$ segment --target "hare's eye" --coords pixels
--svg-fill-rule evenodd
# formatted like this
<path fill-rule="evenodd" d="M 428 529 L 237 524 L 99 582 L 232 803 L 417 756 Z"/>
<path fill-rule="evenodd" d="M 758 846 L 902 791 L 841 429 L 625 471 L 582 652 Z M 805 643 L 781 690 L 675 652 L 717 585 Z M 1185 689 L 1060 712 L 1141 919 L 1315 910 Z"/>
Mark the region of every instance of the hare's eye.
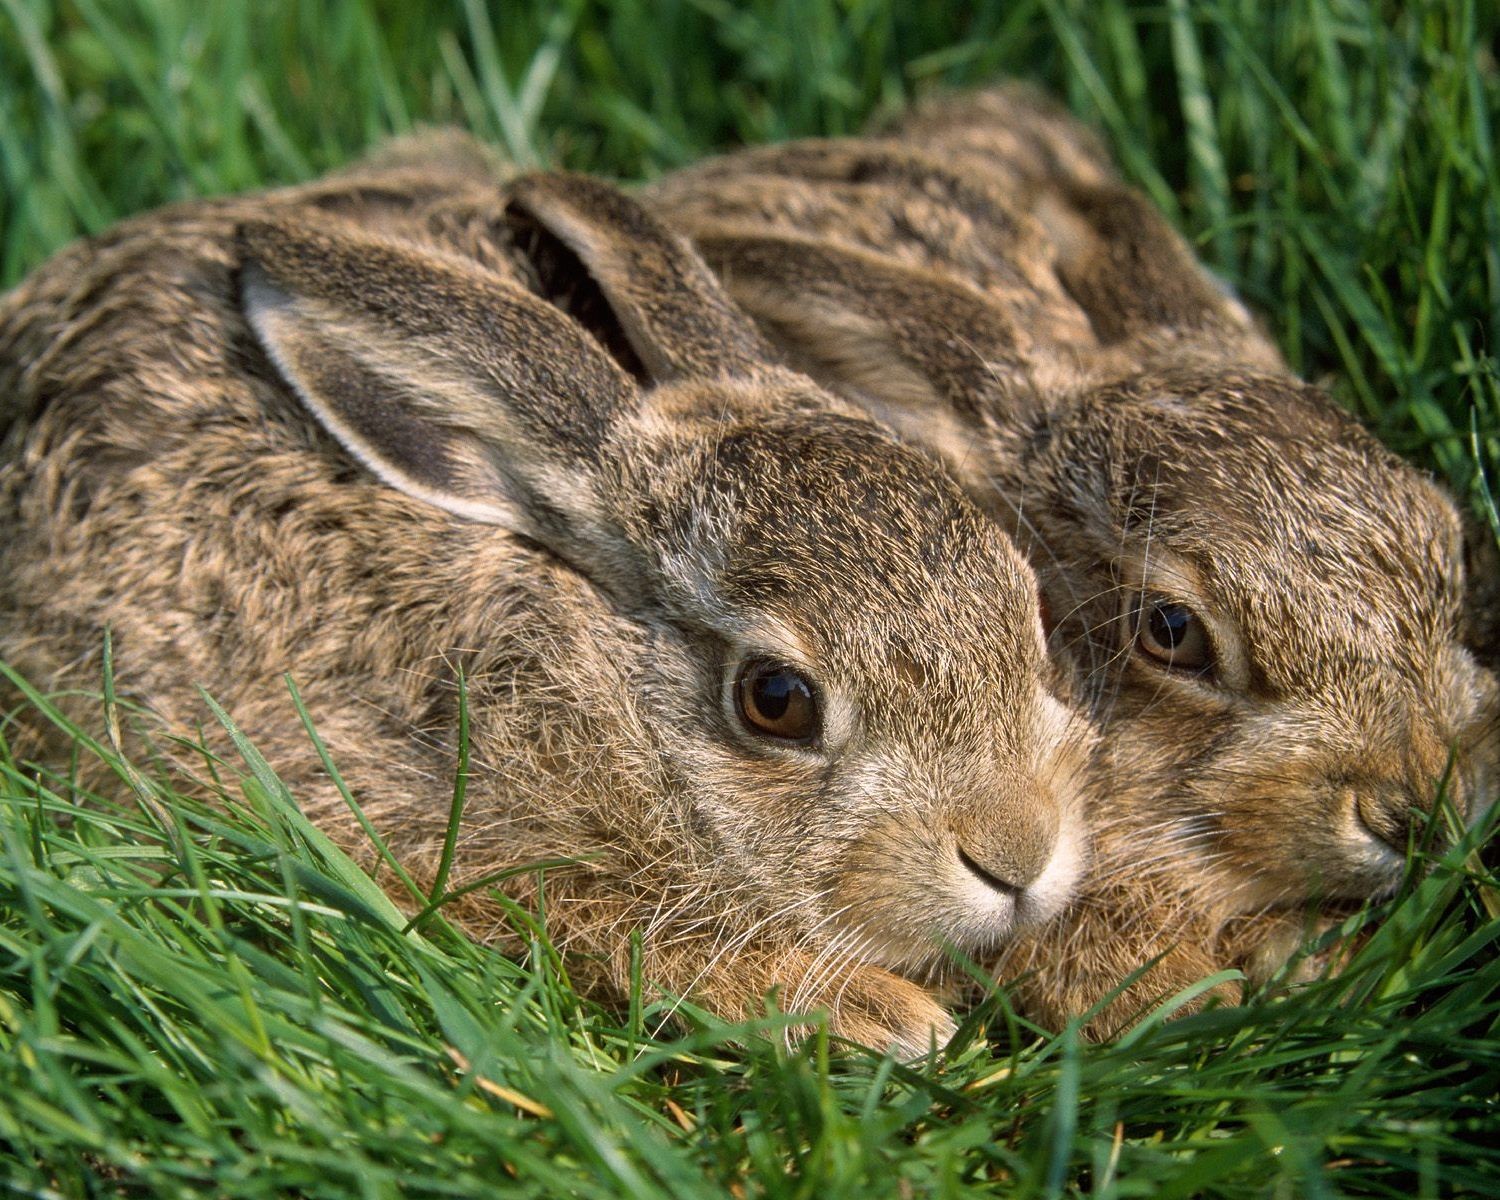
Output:
<path fill-rule="evenodd" d="M 740 669 L 734 687 L 737 714 L 747 728 L 757 734 L 803 745 L 812 743 L 819 733 L 820 717 L 816 692 L 812 684 L 803 674 L 784 664 L 765 659 L 747 661 Z"/>
<path fill-rule="evenodd" d="M 1140 610 L 1137 633 L 1137 645 L 1145 655 L 1174 669 L 1195 673 L 1204 673 L 1212 664 L 1212 650 L 1204 622 L 1187 605 L 1147 597 Z"/>

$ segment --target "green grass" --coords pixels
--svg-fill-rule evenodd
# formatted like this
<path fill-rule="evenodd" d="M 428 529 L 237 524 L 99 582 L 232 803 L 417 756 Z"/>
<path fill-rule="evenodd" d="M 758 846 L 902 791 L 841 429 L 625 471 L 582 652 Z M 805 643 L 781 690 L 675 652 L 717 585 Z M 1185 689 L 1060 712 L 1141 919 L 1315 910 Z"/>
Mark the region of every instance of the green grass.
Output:
<path fill-rule="evenodd" d="M 815 1041 L 797 1054 L 699 1018 L 659 1031 L 659 1010 L 604 1011 L 576 997 L 544 943 L 519 965 L 474 945 L 434 918 L 415 933 L 351 862 L 319 837 L 260 763 L 222 764 L 226 801 L 212 809 L 79 731 L 75 761 L 26 765 L 0 746 L 0 1185 L 33 1196 L 744 1195 L 1412 1196 L 1500 1192 L 1500 967 L 1495 880 L 1479 862 L 1454 859 L 1381 908 L 1347 972 L 1276 1002 L 1147 1026 L 1118 1044 L 1094 1048 L 1018 1026 L 997 996 L 970 1016 L 948 1062 L 915 1071 Z M 1483 508 L 1481 475 L 1500 492 L 1500 169 L 1496 160 L 1500 7 L 1488 2 L 1001 0 L 966 7 L 878 0 L 642 0 L 563 4 L 148 0 L 0 0 L 0 285 L 9 284 L 70 238 L 169 199 L 304 179 L 419 121 L 460 122 L 527 163 L 557 163 L 637 180 L 735 142 L 850 131 L 919 90 L 1022 74 L 1041 80 L 1106 132 L 1123 165 L 1265 318 L 1295 364 Z M 131 807 L 79 794 L 87 762 L 100 759 L 141 801 Z"/>
<path fill-rule="evenodd" d="M 838 1055 L 822 1036 L 790 1054 L 775 1043 L 776 1021 L 730 1029 L 692 1013 L 664 1041 L 660 1008 L 607 1012 L 579 999 L 543 939 L 522 964 L 476 946 L 435 917 L 417 931 L 354 863 L 322 837 L 248 745 L 240 762 L 214 764 L 226 787 L 214 807 L 179 794 L 183 782 L 128 763 L 86 731 L 70 725 L 79 758 L 52 771 L 17 762 L 0 743 L 0 1181 L 20 1196 L 241 1196 L 700 1196 L 1189 1195 L 1492 1194 L 1499 1185 L 1500 987 L 1496 881 L 1469 851 L 1483 830 L 1380 909 L 1349 920 L 1367 938 L 1344 973 L 1274 1002 L 1145 1024 L 1109 1047 L 1042 1035 L 1014 1019 L 997 995 L 969 1016 L 947 1062 L 911 1070 L 857 1049 Z M 80 790 L 95 760 L 137 800 L 131 805 Z"/>

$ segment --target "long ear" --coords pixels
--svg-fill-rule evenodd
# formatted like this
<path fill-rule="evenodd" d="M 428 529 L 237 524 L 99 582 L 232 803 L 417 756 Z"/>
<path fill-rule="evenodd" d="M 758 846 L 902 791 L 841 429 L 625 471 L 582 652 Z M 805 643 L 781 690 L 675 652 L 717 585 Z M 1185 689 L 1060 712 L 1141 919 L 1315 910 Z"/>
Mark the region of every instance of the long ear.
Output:
<path fill-rule="evenodd" d="M 851 371 L 885 372 L 892 368 L 921 377 L 929 394 L 967 416 L 976 416 L 978 400 L 1005 370 L 1019 365 L 1015 330 L 999 309 L 971 287 L 853 249 L 795 237 L 729 234 L 704 236 L 697 242 L 705 257 L 745 307 L 809 359 L 820 364 L 846 364 Z"/>
<path fill-rule="evenodd" d="M 1105 145 L 1093 130 L 1070 114 L 1060 102 L 1028 83 L 1012 81 L 984 90 L 938 96 L 899 116 L 885 133 L 953 165 L 954 169 L 1012 190 L 1072 184 L 1100 184 L 1119 178 Z"/>
<path fill-rule="evenodd" d="M 742 311 L 737 308 L 691 246 L 618 189 L 585 176 L 545 173 L 516 181 L 508 214 L 518 241 L 541 269 L 544 292 L 558 291 L 548 277 L 559 273 L 566 279 L 585 272 L 598 287 L 649 379 L 660 383 L 679 376 L 754 375 L 777 357 Z"/>
<path fill-rule="evenodd" d="M 958 209 L 977 223 L 1003 232 L 1015 221 L 1004 192 L 926 152 L 919 142 L 910 146 L 887 140 L 832 138 L 799 140 L 754 147 L 702 162 L 652 184 L 651 195 L 673 212 L 680 205 L 698 203 L 710 209 L 723 186 L 757 184 L 772 201 L 787 184 L 802 184 L 797 197 L 804 202 L 821 194 L 841 195 L 840 189 L 883 190 L 904 200 L 918 199 Z"/>
<path fill-rule="evenodd" d="M 856 250 L 810 239 L 730 233 L 700 237 L 696 244 L 739 302 L 792 351 L 794 364 L 853 399 L 908 438 L 929 445 L 962 477 L 977 477 L 984 469 L 975 434 L 1006 408 L 1033 406 L 1015 330 L 1003 312 L 968 285 Z"/>
<path fill-rule="evenodd" d="M 1102 342 L 1109 343 L 1156 329 L 1193 333 L 1209 331 L 1244 333 L 1249 325 L 1248 317 L 1224 287 L 1217 285 L 1180 236 L 1144 196 L 1122 185 L 1068 189 L 1038 202 L 1038 215 L 1064 251 L 1057 267 L 1067 289 L 1088 314 Z"/>
<path fill-rule="evenodd" d="M 343 222 L 292 217 L 245 224 L 240 230 L 242 307 L 252 330 L 277 370 L 308 409 L 351 453 L 392 486 L 467 519 L 495 523 L 545 542 L 574 561 L 596 552 L 602 533 L 597 492 L 599 454 L 614 429 L 640 402 L 636 385 L 582 328 L 546 301 L 458 259 L 362 234 Z"/>

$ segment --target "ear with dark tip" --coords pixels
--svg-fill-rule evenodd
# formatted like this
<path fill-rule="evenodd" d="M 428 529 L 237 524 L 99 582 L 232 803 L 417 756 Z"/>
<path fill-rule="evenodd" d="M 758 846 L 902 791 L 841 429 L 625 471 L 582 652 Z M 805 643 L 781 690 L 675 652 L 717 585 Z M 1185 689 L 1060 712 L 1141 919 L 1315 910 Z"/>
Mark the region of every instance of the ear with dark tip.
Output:
<path fill-rule="evenodd" d="M 1086 313 L 1100 341 L 1107 346 L 1144 334 L 1167 332 L 1186 336 L 1207 335 L 1232 342 L 1256 335 L 1252 319 L 1230 292 L 1207 272 L 1180 235 L 1146 197 L 1124 185 L 1064 189 L 1038 198 L 1035 212 L 1059 247 L 1058 271 L 1066 290 Z M 1233 354 L 1233 347 L 1220 347 Z"/>
<path fill-rule="evenodd" d="M 412 220 L 426 223 L 431 214 L 422 211 L 435 203 L 449 209 L 454 197 L 468 192 L 476 201 L 494 195 L 500 181 L 513 172 L 498 155 L 471 136 L 459 130 L 438 128 L 417 131 L 384 142 L 364 157 L 295 189 L 296 204 L 301 208 L 316 209 L 370 227 Z"/>
<path fill-rule="evenodd" d="M 704 236 L 697 242 L 705 257 L 745 307 L 815 363 L 854 368 L 865 358 L 920 374 L 934 395 L 965 417 L 978 418 L 981 399 L 1009 369 L 1020 367 L 1014 327 L 998 308 L 969 286 L 850 248 L 794 237 L 729 234 Z"/>
<path fill-rule="evenodd" d="M 1079 121 L 1056 99 L 1028 82 L 1012 81 L 988 89 L 937 96 L 919 103 L 915 109 L 899 116 L 887 133 L 954 164 L 956 168 L 1016 190 L 1018 184 L 1029 189 L 1070 184 L 1096 184 L 1119 178 L 1105 144 L 1093 129 Z"/>
<path fill-rule="evenodd" d="M 573 273 L 587 275 L 598 290 L 647 378 L 659 383 L 683 376 L 755 375 L 777 357 L 744 313 L 737 309 L 692 247 L 632 199 L 606 183 L 579 175 L 541 174 L 516 181 L 507 213 L 523 250 L 544 251 L 556 274 L 567 253 L 577 257 Z M 564 290 L 548 283 L 543 270 L 543 283 L 549 292 Z"/>
<path fill-rule="evenodd" d="M 1014 224 L 1013 212 L 999 194 L 969 173 L 925 152 L 923 145 L 864 139 L 808 139 L 751 148 L 704 162 L 653 184 L 651 194 L 665 203 L 668 212 L 680 204 L 700 200 L 709 205 L 726 185 L 756 183 L 774 197 L 778 185 L 797 183 L 810 185 L 802 195 L 831 191 L 823 185 L 886 189 L 895 195 L 948 205 L 1004 236 Z"/>
<path fill-rule="evenodd" d="M 596 488 L 601 448 L 640 402 L 635 385 L 578 325 L 532 294 L 458 259 L 366 235 L 337 221 L 291 217 L 247 223 L 240 229 L 240 301 L 249 326 L 275 368 L 308 410 L 345 448 L 391 486 L 466 519 L 494 523 L 542 541 L 582 568 L 603 549 Z"/>
<path fill-rule="evenodd" d="M 462 179 L 492 184 L 515 171 L 499 151 L 461 129 L 440 126 L 424 128 L 387 140 L 341 173 L 356 178 L 365 174 L 382 174 L 396 172 L 431 178 Z"/>

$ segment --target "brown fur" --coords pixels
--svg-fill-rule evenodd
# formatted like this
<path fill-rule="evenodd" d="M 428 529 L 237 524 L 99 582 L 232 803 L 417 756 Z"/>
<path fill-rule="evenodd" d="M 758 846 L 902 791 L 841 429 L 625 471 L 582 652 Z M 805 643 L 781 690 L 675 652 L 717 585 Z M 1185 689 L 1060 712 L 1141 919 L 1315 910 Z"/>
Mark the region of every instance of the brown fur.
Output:
<path fill-rule="evenodd" d="M 103 632 L 113 630 L 119 688 L 153 709 L 167 734 L 190 734 L 204 717 L 199 685 L 221 700 L 324 829 L 358 853 L 364 837 L 311 754 L 281 679 L 289 671 L 368 815 L 418 881 L 433 880 L 455 762 L 456 668 L 468 679 L 474 769 L 453 881 L 562 856 L 576 864 L 505 884 L 515 899 L 545 902 L 548 924 L 585 984 L 619 995 L 630 982 L 630 931 L 641 931 L 644 977 L 729 1017 L 757 1012 L 772 989 L 789 1012 L 827 1008 L 840 1035 L 917 1054 L 952 1027 L 938 1000 L 946 940 L 975 955 L 1062 905 L 1078 863 L 1079 788 L 1090 735 L 1050 694 L 1033 574 L 1003 535 L 930 460 L 780 364 L 688 247 L 616 190 L 576 177 L 542 176 L 497 186 L 482 157 L 450 142 L 428 159 L 418 149 L 302 189 L 168 208 L 67 249 L 0 302 L 0 389 L 6 430 L 0 476 L 0 654 L 50 691 L 90 685 Z M 809 750 L 769 742 L 739 725 L 727 692 L 735 663 L 761 653 L 793 663 L 817 681 L 827 714 L 822 742 Z M 515 948 L 500 908 L 475 891 L 453 911 L 470 929 Z M 1012 887 L 993 886 L 963 864 L 960 853 Z"/>
<path fill-rule="evenodd" d="M 1230 965 L 1264 978 L 1316 916 L 1310 901 L 1380 896 L 1398 881 L 1409 831 L 1423 818 L 1456 750 L 1448 793 L 1462 809 L 1495 797 L 1497 686 L 1461 642 L 1464 576 L 1458 515 L 1449 497 L 1382 447 L 1323 394 L 1289 376 L 1275 348 L 1144 199 L 1120 183 L 1092 137 L 1054 107 L 1021 88 L 946 100 L 910 116 L 884 137 L 763 147 L 688 170 L 651 188 L 649 201 L 694 239 L 735 296 L 803 369 L 937 452 L 1028 551 L 1052 614 L 1051 645 L 1103 725 L 1101 803 L 1092 814 L 1097 854 L 1072 916 L 1013 944 L 999 967 L 1031 1014 L 1054 1024 L 1092 1008 L 1128 973 L 1159 954 L 1163 962 L 1092 1024 L 1110 1032 L 1153 999 Z M 1132 600 L 1145 592 L 1188 604 L 1211 628 L 1218 669 L 1209 679 L 1170 671 L 1136 650 Z"/>

